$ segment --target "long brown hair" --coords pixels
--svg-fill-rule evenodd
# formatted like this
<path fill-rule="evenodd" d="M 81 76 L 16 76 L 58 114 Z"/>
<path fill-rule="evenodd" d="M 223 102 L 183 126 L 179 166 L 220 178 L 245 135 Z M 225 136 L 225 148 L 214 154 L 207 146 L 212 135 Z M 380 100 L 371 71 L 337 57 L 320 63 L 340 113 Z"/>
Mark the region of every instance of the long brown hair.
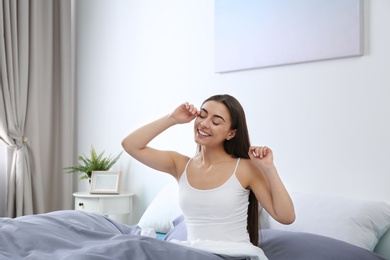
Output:
<path fill-rule="evenodd" d="M 249 159 L 248 150 L 249 152 L 250 144 L 249 135 L 246 120 L 245 113 L 243 108 L 237 99 L 227 94 L 221 95 L 215 95 L 210 97 L 204 101 L 202 105 L 208 101 L 215 101 L 224 104 L 230 112 L 231 120 L 231 124 L 230 129 L 232 130 L 236 129 L 235 137 L 229 140 L 224 140 L 224 148 L 227 153 L 236 158 L 244 158 Z M 251 243 L 257 246 L 259 238 L 258 231 L 258 202 L 252 190 L 250 190 L 248 210 L 247 228 L 250 238 Z M 200 151 L 200 147 L 198 145 L 198 151 Z"/>

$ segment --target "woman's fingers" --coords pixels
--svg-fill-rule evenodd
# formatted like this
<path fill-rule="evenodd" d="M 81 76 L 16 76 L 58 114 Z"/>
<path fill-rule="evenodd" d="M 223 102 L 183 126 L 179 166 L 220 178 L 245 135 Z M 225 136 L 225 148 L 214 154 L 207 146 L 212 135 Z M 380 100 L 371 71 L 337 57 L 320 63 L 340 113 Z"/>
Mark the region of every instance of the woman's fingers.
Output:
<path fill-rule="evenodd" d="M 192 115 L 198 114 L 198 110 L 197 109 L 193 104 L 188 104 L 190 103 L 187 102 L 183 103 L 183 104 L 188 113 Z"/>
<path fill-rule="evenodd" d="M 267 155 L 267 151 L 270 149 L 266 146 L 251 146 L 250 148 L 250 152 L 253 156 L 253 157 L 262 159 L 264 157 Z"/>

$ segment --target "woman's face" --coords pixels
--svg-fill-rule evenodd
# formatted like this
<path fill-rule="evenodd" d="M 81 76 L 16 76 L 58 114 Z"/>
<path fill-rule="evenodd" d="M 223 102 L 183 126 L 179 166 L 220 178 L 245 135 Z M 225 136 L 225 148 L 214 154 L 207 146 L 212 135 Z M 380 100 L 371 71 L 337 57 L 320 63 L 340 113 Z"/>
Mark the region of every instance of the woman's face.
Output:
<path fill-rule="evenodd" d="M 224 140 L 233 138 L 235 131 L 230 129 L 231 125 L 231 119 L 230 114 L 228 110 L 225 105 L 216 101 L 206 101 L 203 105 L 200 110 L 200 114 L 195 120 L 194 126 L 195 138 L 195 142 L 200 145 L 211 146 L 216 146 L 223 145 Z"/>

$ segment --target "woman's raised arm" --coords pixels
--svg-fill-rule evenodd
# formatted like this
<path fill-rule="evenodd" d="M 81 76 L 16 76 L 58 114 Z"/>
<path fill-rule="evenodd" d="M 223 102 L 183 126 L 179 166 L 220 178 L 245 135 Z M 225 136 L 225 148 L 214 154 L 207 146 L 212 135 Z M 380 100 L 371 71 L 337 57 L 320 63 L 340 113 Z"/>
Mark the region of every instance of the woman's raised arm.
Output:
<path fill-rule="evenodd" d="M 131 133 L 123 139 L 122 144 L 125 151 L 140 162 L 150 167 L 159 171 L 165 172 L 177 177 L 177 168 L 178 160 L 186 156 L 184 156 L 172 151 L 162 151 L 147 146 L 149 142 L 161 133 L 170 127 L 179 124 L 187 123 L 191 121 L 198 115 L 198 111 L 194 106 L 187 103 L 183 103 L 171 113 L 143 126 Z"/>

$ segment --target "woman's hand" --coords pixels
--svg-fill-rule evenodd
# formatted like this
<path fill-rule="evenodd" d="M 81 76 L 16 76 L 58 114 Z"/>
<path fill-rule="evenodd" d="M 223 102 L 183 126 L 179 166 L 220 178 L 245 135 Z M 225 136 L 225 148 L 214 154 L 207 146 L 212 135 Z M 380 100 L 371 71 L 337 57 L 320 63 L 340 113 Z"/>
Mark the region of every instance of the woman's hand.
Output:
<path fill-rule="evenodd" d="M 248 154 L 253 163 L 258 167 L 265 171 L 270 168 L 274 167 L 273 160 L 273 153 L 271 149 L 266 146 L 251 146 L 249 149 Z"/>
<path fill-rule="evenodd" d="M 182 104 L 177 108 L 170 114 L 170 117 L 174 119 L 176 123 L 182 124 L 184 123 L 188 123 L 190 122 L 199 115 L 199 111 L 198 110 L 194 105 L 190 104 L 187 102 L 186 102 Z"/>

